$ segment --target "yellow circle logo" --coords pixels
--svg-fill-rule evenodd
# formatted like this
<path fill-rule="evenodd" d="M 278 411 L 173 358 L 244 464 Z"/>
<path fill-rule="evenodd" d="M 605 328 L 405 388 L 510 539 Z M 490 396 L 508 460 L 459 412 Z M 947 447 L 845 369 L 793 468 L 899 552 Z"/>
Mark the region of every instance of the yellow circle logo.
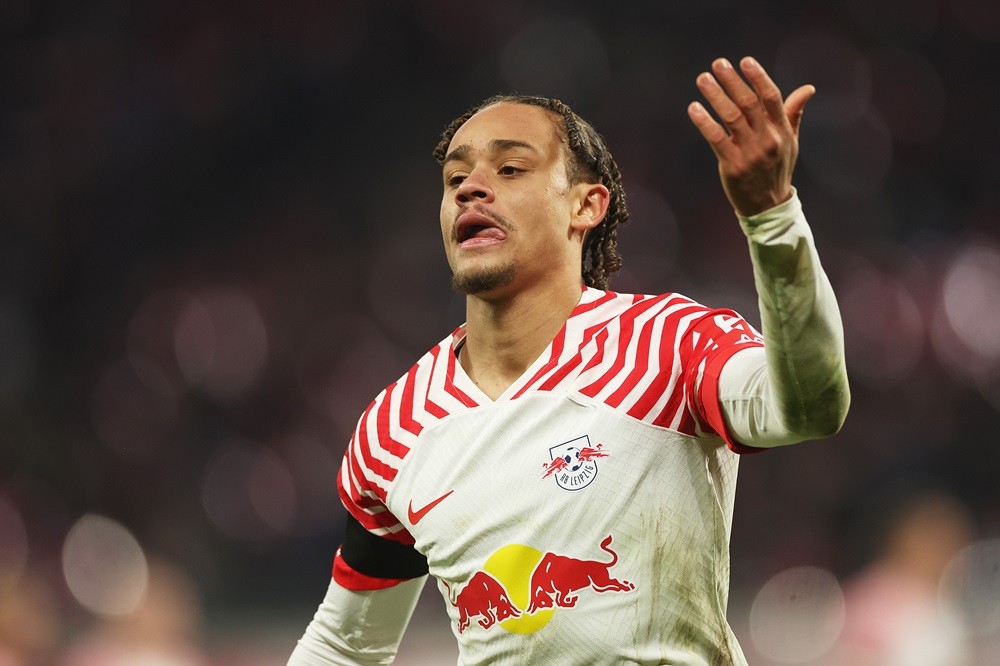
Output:
<path fill-rule="evenodd" d="M 529 607 L 531 576 L 543 556 L 542 552 L 529 546 L 518 544 L 511 544 L 498 549 L 484 564 L 484 570 L 498 580 L 507 590 L 510 600 L 521 612 L 520 616 L 510 618 L 500 622 L 500 627 L 512 633 L 529 634 L 539 630 L 547 624 L 555 611 L 551 609 L 543 610 L 529 616 L 524 611 Z"/>
<path fill-rule="evenodd" d="M 609 571 L 618 561 L 618 555 L 611 547 L 612 538 L 609 534 L 600 544 L 600 548 L 610 556 L 610 560 L 582 559 L 550 552 L 544 553 L 532 547 L 521 544 L 511 544 L 496 550 L 455 596 L 448 582 L 442 581 L 448 589 L 449 599 L 458 611 L 458 630 L 461 634 L 475 622 L 485 630 L 497 625 L 511 633 L 528 634 L 538 631 L 549 622 L 556 608 L 574 608 L 582 593 L 630 592 L 636 588 L 630 581 L 615 579 Z"/>

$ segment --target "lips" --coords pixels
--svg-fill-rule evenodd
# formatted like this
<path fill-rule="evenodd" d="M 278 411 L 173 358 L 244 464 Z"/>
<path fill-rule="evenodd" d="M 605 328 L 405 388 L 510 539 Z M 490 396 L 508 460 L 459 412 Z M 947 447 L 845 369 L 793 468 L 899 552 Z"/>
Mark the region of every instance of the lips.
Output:
<path fill-rule="evenodd" d="M 467 248 L 486 246 L 502 242 L 507 238 L 507 233 L 500 225 L 489 217 L 474 211 L 467 211 L 458 217 L 455 228 L 455 237 L 460 247 Z"/>

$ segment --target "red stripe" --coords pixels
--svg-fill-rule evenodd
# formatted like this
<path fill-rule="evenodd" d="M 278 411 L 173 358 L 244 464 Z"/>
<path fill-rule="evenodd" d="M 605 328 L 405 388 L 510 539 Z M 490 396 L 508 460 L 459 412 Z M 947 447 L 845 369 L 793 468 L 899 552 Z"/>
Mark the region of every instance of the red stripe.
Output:
<path fill-rule="evenodd" d="M 626 350 L 631 340 L 635 319 L 640 315 L 656 305 L 669 298 L 671 294 L 665 294 L 654 298 L 651 298 L 630 308 L 619 317 L 620 327 L 618 342 L 618 347 L 614 363 L 600 378 L 580 391 L 592 398 L 620 373 L 626 362 Z"/>
<path fill-rule="evenodd" d="M 532 385 L 558 365 L 559 359 L 565 346 L 566 328 L 565 323 L 564 325 L 551 344 L 551 353 L 548 361 L 511 399 L 515 399 L 519 397 L 532 386 Z"/>
<path fill-rule="evenodd" d="M 647 417 L 657 402 L 669 388 L 674 378 L 673 374 L 674 358 L 674 345 L 679 327 L 684 319 L 691 311 L 701 309 L 695 303 L 689 303 L 669 315 L 665 320 L 659 348 L 658 376 L 628 411 L 629 416 L 643 420 Z"/>
<path fill-rule="evenodd" d="M 343 560 L 338 549 L 334 562 L 332 573 L 333 579 L 341 586 L 347 589 L 357 591 L 369 591 L 385 589 L 402 583 L 409 579 L 381 578 L 371 577 L 356 571 Z"/>
<path fill-rule="evenodd" d="M 693 436 L 696 436 L 696 423 L 689 410 L 683 410 L 680 415 L 681 419 L 676 429 L 681 433 Z"/>
<path fill-rule="evenodd" d="M 618 295 L 614 292 L 606 291 L 604 295 L 594 301 L 587 303 L 582 303 L 578 304 L 571 313 L 569 317 L 571 319 L 575 317 L 598 308 L 607 303 L 616 299 Z"/>
<path fill-rule="evenodd" d="M 606 349 L 606 342 L 609 335 L 609 330 L 605 326 L 595 338 L 597 351 L 580 373 L 580 376 L 584 374 L 590 369 L 597 366 L 602 362 Z M 582 388 L 580 392 L 590 397 L 594 397 L 599 389 L 594 389 L 592 385 Z"/>
<path fill-rule="evenodd" d="M 650 343 L 652 335 L 659 317 L 655 316 L 643 324 L 638 343 L 636 360 L 633 368 L 622 384 L 605 402 L 610 406 L 617 408 L 640 382 L 647 373 L 650 363 Z M 667 339 L 666 334 L 667 325 L 672 317 L 668 315 L 664 327 L 665 333 L 661 340 Z M 627 413 L 631 414 L 631 410 Z"/>
<path fill-rule="evenodd" d="M 387 510 L 375 513 L 370 512 L 360 507 L 358 502 L 354 500 L 343 485 L 341 477 L 338 474 L 337 482 L 338 492 L 345 507 L 351 515 L 370 531 L 393 528 L 400 524 L 394 515 Z M 366 503 L 373 502 L 370 498 L 359 496 Z M 384 508 L 382 504 L 375 505 Z"/>
<path fill-rule="evenodd" d="M 404 458 L 409 452 L 410 448 L 392 437 L 391 432 L 392 393 L 398 384 L 392 384 L 386 389 L 385 396 L 377 414 L 376 429 L 379 447 L 397 457 Z M 393 479 L 397 470 L 393 468 Z"/>
<path fill-rule="evenodd" d="M 367 432 L 368 428 L 367 426 L 370 413 L 374 403 L 366 411 L 356 431 L 357 435 L 357 444 L 356 449 L 360 452 L 365 467 L 373 473 L 388 481 L 393 481 L 398 471 L 372 456 Z M 393 384 L 387 390 L 383 404 L 388 403 L 388 392 L 395 385 Z M 376 431 L 377 433 L 380 425 L 376 421 Z M 367 475 L 360 475 L 359 478 L 363 478 Z"/>
<path fill-rule="evenodd" d="M 424 409 L 432 416 L 439 419 L 446 417 L 449 413 L 430 398 L 430 392 L 434 381 L 436 366 L 441 354 L 442 346 L 439 344 L 432 349 L 430 353 L 433 358 L 431 365 L 430 373 L 425 394 Z"/>
<path fill-rule="evenodd" d="M 710 316 L 711 311 L 706 311 L 706 315 L 700 317 L 690 325 L 683 335 L 678 346 L 678 353 L 683 374 L 679 379 L 665 407 L 652 423 L 666 427 L 670 427 L 681 408 L 689 403 L 690 391 L 689 381 L 692 375 L 697 373 L 697 366 L 701 359 L 692 359 L 692 352 L 695 343 L 693 339 L 696 334 L 695 330 L 699 323 L 704 320 L 706 316 Z M 676 427 L 678 431 L 691 435 L 695 434 L 693 420 L 682 418 L 682 424 Z M 684 431 L 681 426 L 690 428 Z"/>
<path fill-rule="evenodd" d="M 358 493 L 358 498 L 362 497 L 361 493 L 365 491 L 372 492 L 384 502 L 386 499 L 386 493 L 380 486 L 369 483 L 358 459 L 356 455 L 352 454 L 345 459 L 351 464 L 349 470 L 353 479 L 352 486 L 356 486 Z M 363 487 L 359 484 L 364 484 Z"/>
<path fill-rule="evenodd" d="M 419 435 L 423 428 L 423 426 L 413 418 L 413 403 L 415 380 L 418 366 L 414 365 L 408 373 L 401 398 L 400 409 L 400 424 L 403 429 L 415 436 Z"/>
<path fill-rule="evenodd" d="M 456 354 L 450 351 L 447 355 L 447 366 L 445 384 L 445 390 L 467 407 L 476 407 L 478 404 L 454 384 L 454 380 L 456 359 Z"/>
<path fill-rule="evenodd" d="M 551 391 L 583 361 L 583 349 L 591 340 L 597 332 L 607 325 L 608 321 L 603 321 L 583 331 L 583 339 L 579 346 L 579 351 L 570 359 L 565 363 L 544 382 L 538 388 L 539 391 Z"/>
<path fill-rule="evenodd" d="M 725 348 L 713 356 L 707 365 L 701 383 L 699 401 L 703 408 L 705 420 L 724 440 L 729 448 L 736 453 L 741 454 L 759 453 L 768 449 L 749 446 L 737 441 L 727 429 L 718 394 L 718 383 L 724 363 L 734 354 L 752 345 L 745 345 Z"/>

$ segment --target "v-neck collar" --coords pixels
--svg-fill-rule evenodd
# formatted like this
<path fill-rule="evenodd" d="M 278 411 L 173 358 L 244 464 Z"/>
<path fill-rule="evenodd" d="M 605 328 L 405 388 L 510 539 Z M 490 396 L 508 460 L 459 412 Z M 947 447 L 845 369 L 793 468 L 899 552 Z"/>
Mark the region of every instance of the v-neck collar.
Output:
<path fill-rule="evenodd" d="M 528 383 L 532 382 L 540 369 L 551 360 L 554 341 L 565 337 L 568 323 L 572 318 L 581 312 L 589 309 L 590 303 L 605 292 L 584 286 L 582 286 L 580 299 L 557 333 L 525 371 L 518 377 L 493 401 L 469 376 L 460 363 L 458 354 L 466 339 L 467 331 L 465 322 L 451 334 L 451 353 L 454 357 L 452 381 L 457 388 L 464 392 L 478 404 L 487 405 L 508 401 L 518 396 Z"/>

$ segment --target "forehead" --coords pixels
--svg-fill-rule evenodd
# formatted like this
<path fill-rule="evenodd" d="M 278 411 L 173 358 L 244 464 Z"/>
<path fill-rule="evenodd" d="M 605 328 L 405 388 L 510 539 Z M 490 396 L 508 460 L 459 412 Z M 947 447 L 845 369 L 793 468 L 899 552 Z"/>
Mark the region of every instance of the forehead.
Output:
<path fill-rule="evenodd" d="M 485 108 L 476 113 L 460 127 L 453 137 L 449 145 L 449 151 L 459 146 L 467 145 L 475 149 L 485 147 L 488 142 L 498 139 L 523 141 L 532 145 L 541 152 L 559 152 L 561 143 L 558 131 L 558 118 L 547 110 L 535 106 L 513 103 L 500 103 Z"/>

